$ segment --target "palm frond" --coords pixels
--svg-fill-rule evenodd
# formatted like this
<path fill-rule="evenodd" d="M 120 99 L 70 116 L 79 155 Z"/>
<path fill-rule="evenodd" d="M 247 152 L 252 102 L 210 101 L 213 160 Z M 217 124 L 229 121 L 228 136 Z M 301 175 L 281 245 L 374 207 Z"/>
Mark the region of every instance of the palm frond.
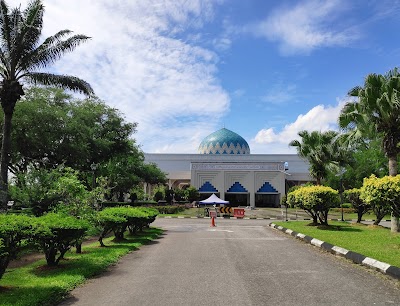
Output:
<path fill-rule="evenodd" d="M 44 8 L 40 0 L 36 0 L 30 2 L 28 6 L 25 10 L 20 17 L 21 20 L 19 25 L 15 25 L 16 33 L 14 42 L 14 46 L 12 54 L 12 58 L 14 61 L 15 70 L 17 70 L 20 63 L 22 59 L 35 50 L 40 38 L 41 33 L 43 25 L 43 18 Z"/>
<path fill-rule="evenodd" d="M 358 97 L 359 95 L 360 90 L 361 90 L 363 89 L 359 86 L 355 86 L 357 87 L 353 87 L 352 90 L 351 88 L 347 94 L 349 96 L 354 97 Z"/>
<path fill-rule="evenodd" d="M 22 71 L 45 67 L 59 59 L 67 52 L 73 51 L 77 46 L 86 41 L 90 39 L 90 37 L 83 35 L 75 35 L 65 40 L 60 40 L 60 38 L 70 33 L 72 33 L 68 30 L 57 33 L 57 37 L 52 37 L 49 41 L 45 42 L 41 45 L 33 52 L 22 59 L 17 71 Z"/>
<path fill-rule="evenodd" d="M 24 75 L 24 77 L 28 81 L 36 85 L 56 86 L 59 87 L 88 95 L 93 95 L 94 92 L 90 84 L 83 80 L 73 76 L 63 75 L 58 75 L 47 73 L 43 73 L 31 72 Z"/>
<path fill-rule="evenodd" d="M 10 52 L 12 44 L 10 38 L 10 22 L 11 24 L 10 18 L 8 14 L 8 7 L 4 0 L 0 0 L 0 27 L 1 31 L 0 40 L 2 47 L 3 50 L 8 53 Z"/>

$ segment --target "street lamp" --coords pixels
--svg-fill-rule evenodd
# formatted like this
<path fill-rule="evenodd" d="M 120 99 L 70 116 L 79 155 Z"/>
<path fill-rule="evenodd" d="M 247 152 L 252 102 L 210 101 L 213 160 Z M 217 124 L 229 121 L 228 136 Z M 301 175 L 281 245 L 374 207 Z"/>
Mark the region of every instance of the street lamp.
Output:
<path fill-rule="evenodd" d="M 93 163 L 90 166 L 90 167 L 92 171 L 92 178 L 93 176 L 92 185 L 92 191 L 95 187 L 95 182 L 96 184 L 95 177 L 95 172 L 97 168 L 97 164 Z"/>
<path fill-rule="evenodd" d="M 340 184 L 339 188 L 340 196 L 341 214 L 341 221 L 344 221 L 343 201 L 343 190 L 344 192 L 343 183 L 343 176 L 346 171 L 347 170 L 343 167 L 341 167 L 339 171 L 340 179 Z"/>
<path fill-rule="evenodd" d="M 90 167 L 92 171 L 92 176 L 93 178 L 92 183 L 92 187 L 93 203 L 93 207 L 96 208 L 97 208 L 94 191 L 96 182 L 95 172 L 97 168 L 97 164 L 93 163 L 90 166 Z"/>

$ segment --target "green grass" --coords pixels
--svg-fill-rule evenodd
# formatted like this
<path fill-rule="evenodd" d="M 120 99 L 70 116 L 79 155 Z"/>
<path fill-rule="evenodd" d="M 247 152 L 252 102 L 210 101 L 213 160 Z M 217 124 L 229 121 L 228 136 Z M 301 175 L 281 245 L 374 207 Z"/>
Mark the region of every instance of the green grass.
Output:
<path fill-rule="evenodd" d="M 400 267 L 400 233 L 391 233 L 389 229 L 378 226 L 369 226 L 361 224 L 333 221 L 329 222 L 329 227 L 324 227 L 308 226 L 309 221 L 291 221 L 287 222 L 274 222 L 274 223 L 290 229 L 329 243 L 364 255 L 395 266 Z"/>
<path fill-rule="evenodd" d="M 61 261 L 58 267 L 50 269 L 47 267 L 44 259 L 23 267 L 7 270 L 0 282 L 0 305 L 8 306 L 39 305 L 43 306 L 48 305 L 53 305 L 62 300 L 67 294 L 70 291 L 78 285 L 83 283 L 87 279 L 104 271 L 107 267 L 116 262 L 124 255 L 155 239 L 162 233 L 161 229 L 152 228 L 139 235 L 132 237 L 127 236 L 126 241 L 116 243 L 112 242 L 113 236 L 104 240 L 107 247 L 101 249 L 98 242 L 84 246 L 82 255 L 69 252 L 65 255 L 66 259 Z"/>

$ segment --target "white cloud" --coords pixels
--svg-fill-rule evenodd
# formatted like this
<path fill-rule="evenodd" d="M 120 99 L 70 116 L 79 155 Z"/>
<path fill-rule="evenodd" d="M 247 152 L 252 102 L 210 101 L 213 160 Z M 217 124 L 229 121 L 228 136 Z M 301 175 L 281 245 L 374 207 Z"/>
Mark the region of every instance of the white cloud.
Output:
<path fill-rule="evenodd" d="M 346 102 L 345 100 L 340 100 L 336 106 L 331 106 L 317 105 L 305 114 L 300 114 L 297 118 L 295 122 L 285 125 L 282 130 L 277 131 L 273 128 L 261 129 L 251 141 L 250 146 L 253 153 L 296 153 L 295 149 L 288 146 L 289 142 L 295 139 L 299 139 L 298 132 L 303 130 L 314 131 L 318 131 L 337 130 L 337 120 L 341 110 Z"/>
<path fill-rule="evenodd" d="M 264 37 L 271 41 L 278 42 L 280 50 L 283 54 L 288 55 L 299 53 L 308 53 L 319 47 L 346 45 L 356 38 L 354 31 L 349 29 L 339 30 L 342 26 L 334 22 L 339 15 L 346 7 L 346 3 L 341 0 L 305 0 L 293 6 L 278 9 L 274 11 L 263 21 L 250 27 L 252 32 L 259 36 Z"/>
<path fill-rule="evenodd" d="M 230 108 L 229 96 L 221 86 L 216 76 L 218 58 L 215 53 L 178 37 L 190 29 L 192 35 L 206 23 L 212 20 L 214 8 L 219 2 L 208 0 L 148 0 L 144 1 L 70 0 L 43 0 L 46 8 L 43 33 L 46 37 L 66 28 L 92 37 L 91 41 L 79 47 L 72 53 L 66 56 L 52 67 L 57 73 L 76 75 L 89 82 L 99 97 L 125 114 L 127 121 L 139 123 L 138 132 L 135 137 L 146 152 L 164 151 L 177 152 L 169 146 L 171 140 L 193 147 L 188 141 L 201 130 L 201 138 L 214 129 L 221 116 Z M 25 7 L 28 0 L 24 0 L 21 7 Z"/>

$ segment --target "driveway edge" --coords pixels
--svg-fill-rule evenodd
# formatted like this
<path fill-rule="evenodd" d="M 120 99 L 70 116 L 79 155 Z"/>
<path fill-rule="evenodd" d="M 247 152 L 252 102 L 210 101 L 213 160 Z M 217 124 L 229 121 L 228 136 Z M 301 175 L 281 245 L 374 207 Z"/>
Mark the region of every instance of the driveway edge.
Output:
<path fill-rule="evenodd" d="M 388 275 L 397 279 L 400 279 L 400 268 L 377 260 L 338 246 L 335 246 L 326 242 L 317 239 L 294 231 L 290 229 L 271 223 L 270 222 L 269 226 L 275 229 L 279 230 L 296 238 L 304 241 L 320 248 L 327 252 L 344 257 L 358 264 L 361 264 L 368 267 Z"/>

